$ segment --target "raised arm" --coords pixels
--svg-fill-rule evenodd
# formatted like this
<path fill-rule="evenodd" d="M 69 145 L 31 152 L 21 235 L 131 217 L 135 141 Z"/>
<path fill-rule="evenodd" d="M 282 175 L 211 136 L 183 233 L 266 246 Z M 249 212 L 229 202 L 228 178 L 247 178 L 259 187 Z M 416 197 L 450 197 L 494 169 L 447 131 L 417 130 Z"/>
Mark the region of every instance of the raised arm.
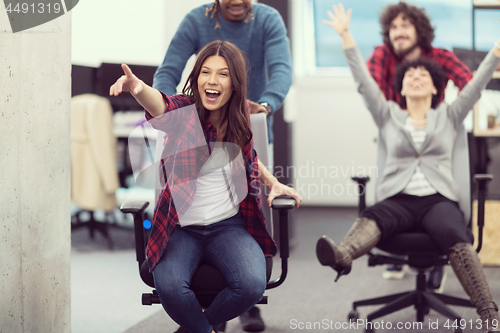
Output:
<path fill-rule="evenodd" d="M 110 96 L 117 96 L 123 92 L 130 92 L 140 105 L 147 110 L 154 118 L 165 113 L 167 107 L 160 92 L 146 84 L 134 75 L 131 70 L 126 64 L 121 64 L 122 68 L 125 74 L 118 79 L 110 88 L 109 92 Z"/>
<path fill-rule="evenodd" d="M 470 110 L 479 99 L 481 95 L 481 91 L 485 88 L 487 84 L 491 79 L 494 72 L 497 68 L 500 61 L 500 40 L 495 43 L 493 47 L 483 60 L 472 79 L 462 90 L 455 101 L 450 105 L 449 112 L 450 117 L 453 119 L 456 127 L 460 126 Z"/>
<path fill-rule="evenodd" d="M 327 13 L 332 21 L 328 21 L 324 20 L 323 23 L 330 26 L 334 28 L 337 33 L 341 36 L 342 40 L 343 49 L 345 50 L 357 46 L 352 35 L 349 30 L 351 14 L 352 14 L 352 9 L 348 9 L 346 12 L 342 3 L 339 3 L 339 5 L 333 5 L 333 9 L 334 13 L 328 11 Z"/>
<path fill-rule="evenodd" d="M 345 56 L 358 87 L 359 93 L 363 96 L 366 106 L 371 113 L 378 127 L 382 127 L 389 114 L 389 110 L 388 103 L 382 95 L 379 88 L 371 76 L 356 45 L 353 37 L 349 30 L 350 20 L 352 10 L 350 9 L 346 12 L 342 4 L 337 5 L 333 5 L 333 9 L 334 13 L 328 11 L 328 15 L 332 21 L 322 21 L 327 25 L 332 26 L 341 37 Z"/>

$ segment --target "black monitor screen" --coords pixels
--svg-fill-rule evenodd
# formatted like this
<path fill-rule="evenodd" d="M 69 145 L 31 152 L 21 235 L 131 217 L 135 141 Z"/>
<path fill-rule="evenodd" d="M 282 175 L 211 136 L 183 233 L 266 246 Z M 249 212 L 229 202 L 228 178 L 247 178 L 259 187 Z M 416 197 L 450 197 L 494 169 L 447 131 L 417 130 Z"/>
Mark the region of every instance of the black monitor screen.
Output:
<path fill-rule="evenodd" d="M 72 71 L 71 75 L 72 81 L 72 97 L 78 95 L 89 93 L 96 94 L 96 76 L 97 68 L 77 65 L 72 65 Z"/>

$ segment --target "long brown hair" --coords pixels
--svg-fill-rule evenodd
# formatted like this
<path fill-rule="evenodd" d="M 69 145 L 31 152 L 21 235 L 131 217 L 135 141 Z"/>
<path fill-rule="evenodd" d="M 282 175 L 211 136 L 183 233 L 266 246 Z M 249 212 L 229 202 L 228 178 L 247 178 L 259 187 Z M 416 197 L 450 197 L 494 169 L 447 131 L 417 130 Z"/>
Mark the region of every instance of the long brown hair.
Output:
<path fill-rule="evenodd" d="M 207 138 L 206 132 L 208 119 L 210 112 L 204 108 L 198 88 L 198 78 L 200 74 L 202 66 L 208 57 L 217 55 L 223 57 L 226 61 L 228 65 L 233 91 L 228 103 L 228 107 L 226 112 L 223 116 L 223 122 L 227 122 L 227 128 L 223 141 L 233 143 L 237 145 L 242 149 L 252 138 L 252 133 L 249 125 L 248 110 L 246 99 L 247 87 L 247 80 L 246 61 L 241 51 L 232 43 L 225 41 L 216 40 L 209 43 L 199 52 L 194 66 L 183 89 L 183 94 L 189 96 L 194 103 L 196 107 L 201 124 Z"/>

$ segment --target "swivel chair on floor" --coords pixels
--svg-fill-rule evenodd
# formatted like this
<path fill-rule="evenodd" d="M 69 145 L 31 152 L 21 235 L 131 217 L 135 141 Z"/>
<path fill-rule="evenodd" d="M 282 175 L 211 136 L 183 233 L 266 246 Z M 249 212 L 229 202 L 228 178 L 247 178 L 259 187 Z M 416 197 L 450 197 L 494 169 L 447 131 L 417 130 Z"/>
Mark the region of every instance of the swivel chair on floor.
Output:
<path fill-rule="evenodd" d="M 289 248 L 288 223 L 288 210 L 292 209 L 295 205 L 295 200 L 285 196 L 273 199 L 272 208 L 279 211 L 279 250 L 281 261 L 281 272 L 280 277 L 274 280 L 270 281 L 272 266 L 272 258 L 266 258 L 267 270 L 267 284 L 266 289 L 272 289 L 282 284 L 286 278 L 288 267 Z M 121 210 L 124 213 L 131 213 L 134 218 L 135 237 L 136 249 L 136 258 L 138 262 L 140 275 L 142 279 L 148 286 L 155 288 L 153 276 L 149 271 L 145 253 L 148 236 L 148 229 L 145 228 L 143 213 L 149 203 L 147 202 L 127 202 L 122 205 Z M 215 267 L 202 263 L 194 274 L 190 287 L 194 292 L 200 304 L 203 308 L 207 308 L 213 300 L 227 285 L 221 273 Z M 258 114 L 252 114 L 250 118 L 253 135 L 254 146 L 258 156 L 264 165 L 267 165 L 267 132 L 266 117 L 262 112 Z M 142 296 L 142 305 L 160 304 L 160 299 L 155 289 L 150 293 L 144 293 Z M 272 215 L 264 195 L 266 192 L 262 190 L 262 200 L 264 213 L 268 230 L 272 231 Z M 263 296 L 259 304 L 267 304 L 267 296 Z M 225 324 L 219 327 L 219 331 L 225 331 Z"/>
<path fill-rule="evenodd" d="M 352 309 L 348 316 L 348 320 L 356 320 L 360 317 L 357 308 L 361 306 L 384 305 L 379 309 L 368 314 L 365 332 L 376 332 L 370 324 L 373 320 L 413 305 L 416 310 L 416 319 L 419 323 L 424 321 L 424 316 L 432 309 L 452 320 L 460 321 L 461 317 L 447 305 L 474 307 L 469 300 L 436 293 L 426 290 L 426 281 L 425 272 L 430 270 L 436 265 L 448 264 L 447 253 L 442 253 L 426 233 L 418 232 L 410 232 L 398 235 L 378 243 L 376 247 L 388 253 L 406 257 L 406 259 L 398 259 L 382 254 L 369 253 L 368 265 L 373 266 L 389 264 L 407 265 L 417 271 L 415 290 L 369 299 L 353 302 Z M 464 214 L 466 220 L 471 226 L 471 194 L 469 166 L 469 158 L 466 133 L 463 127 L 458 131 L 454 145 L 453 156 L 453 175 L 458 184 L 460 191 L 459 205 Z M 477 253 L 482 248 L 482 231 L 484 224 L 484 212 L 486 183 L 492 179 L 492 175 L 475 175 L 475 180 L 478 184 L 478 240 Z M 352 179 L 357 181 L 360 195 L 359 200 L 359 213 L 366 207 L 364 192 L 368 177 L 356 177 Z M 378 174 L 383 175 L 386 151 L 379 136 L 377 156 Z M 462 329 L 458 328 L 454 332 L 461 333 Z"/>

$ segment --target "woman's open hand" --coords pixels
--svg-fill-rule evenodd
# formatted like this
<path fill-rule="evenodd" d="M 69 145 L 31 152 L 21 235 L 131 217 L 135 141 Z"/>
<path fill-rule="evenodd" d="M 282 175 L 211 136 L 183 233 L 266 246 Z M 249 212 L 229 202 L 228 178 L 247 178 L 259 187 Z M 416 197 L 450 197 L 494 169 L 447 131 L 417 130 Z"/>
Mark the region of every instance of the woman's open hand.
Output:
<path fill-rule="evenodd" d="M 302 199 L 295 189 L 285 185 L 279 182 L 276 182 L 272 187 L 267 199 L 269 207 L 270 206 L 271 206 L 273 199 L 282 195 L 286 195 L 291 197 L 296 200 L 296 205 L 294 205 L 298 208 L 299 207 L 302 200 Z"/>
<path fill-rule="evenodd" d="M 143 89 L 143 81 L 139 79 L 133 74 L 131 70 L 126 64 L 122 64 L 121 66 L 125 74 L 120 77 L 110 88 L 109 92 L 110 96 L 117 96 L 123 92 L 129 92 L 133 94 L 131 95 L 136 95 L 140 93 Z"/>
<path fill-rule="evenodd" d="M 333 9 L 334 13 L 330 11 L 326 12 L 332 21 L 323 20 L 323 23 L 330 26 L 334 28 L 340 36 L 342 36 L 349 31 L 350 20 L 352 9 L 348 9 L 346 12 L 342 3 L 337 4 L 339 5 L 333 5 Z"/>

